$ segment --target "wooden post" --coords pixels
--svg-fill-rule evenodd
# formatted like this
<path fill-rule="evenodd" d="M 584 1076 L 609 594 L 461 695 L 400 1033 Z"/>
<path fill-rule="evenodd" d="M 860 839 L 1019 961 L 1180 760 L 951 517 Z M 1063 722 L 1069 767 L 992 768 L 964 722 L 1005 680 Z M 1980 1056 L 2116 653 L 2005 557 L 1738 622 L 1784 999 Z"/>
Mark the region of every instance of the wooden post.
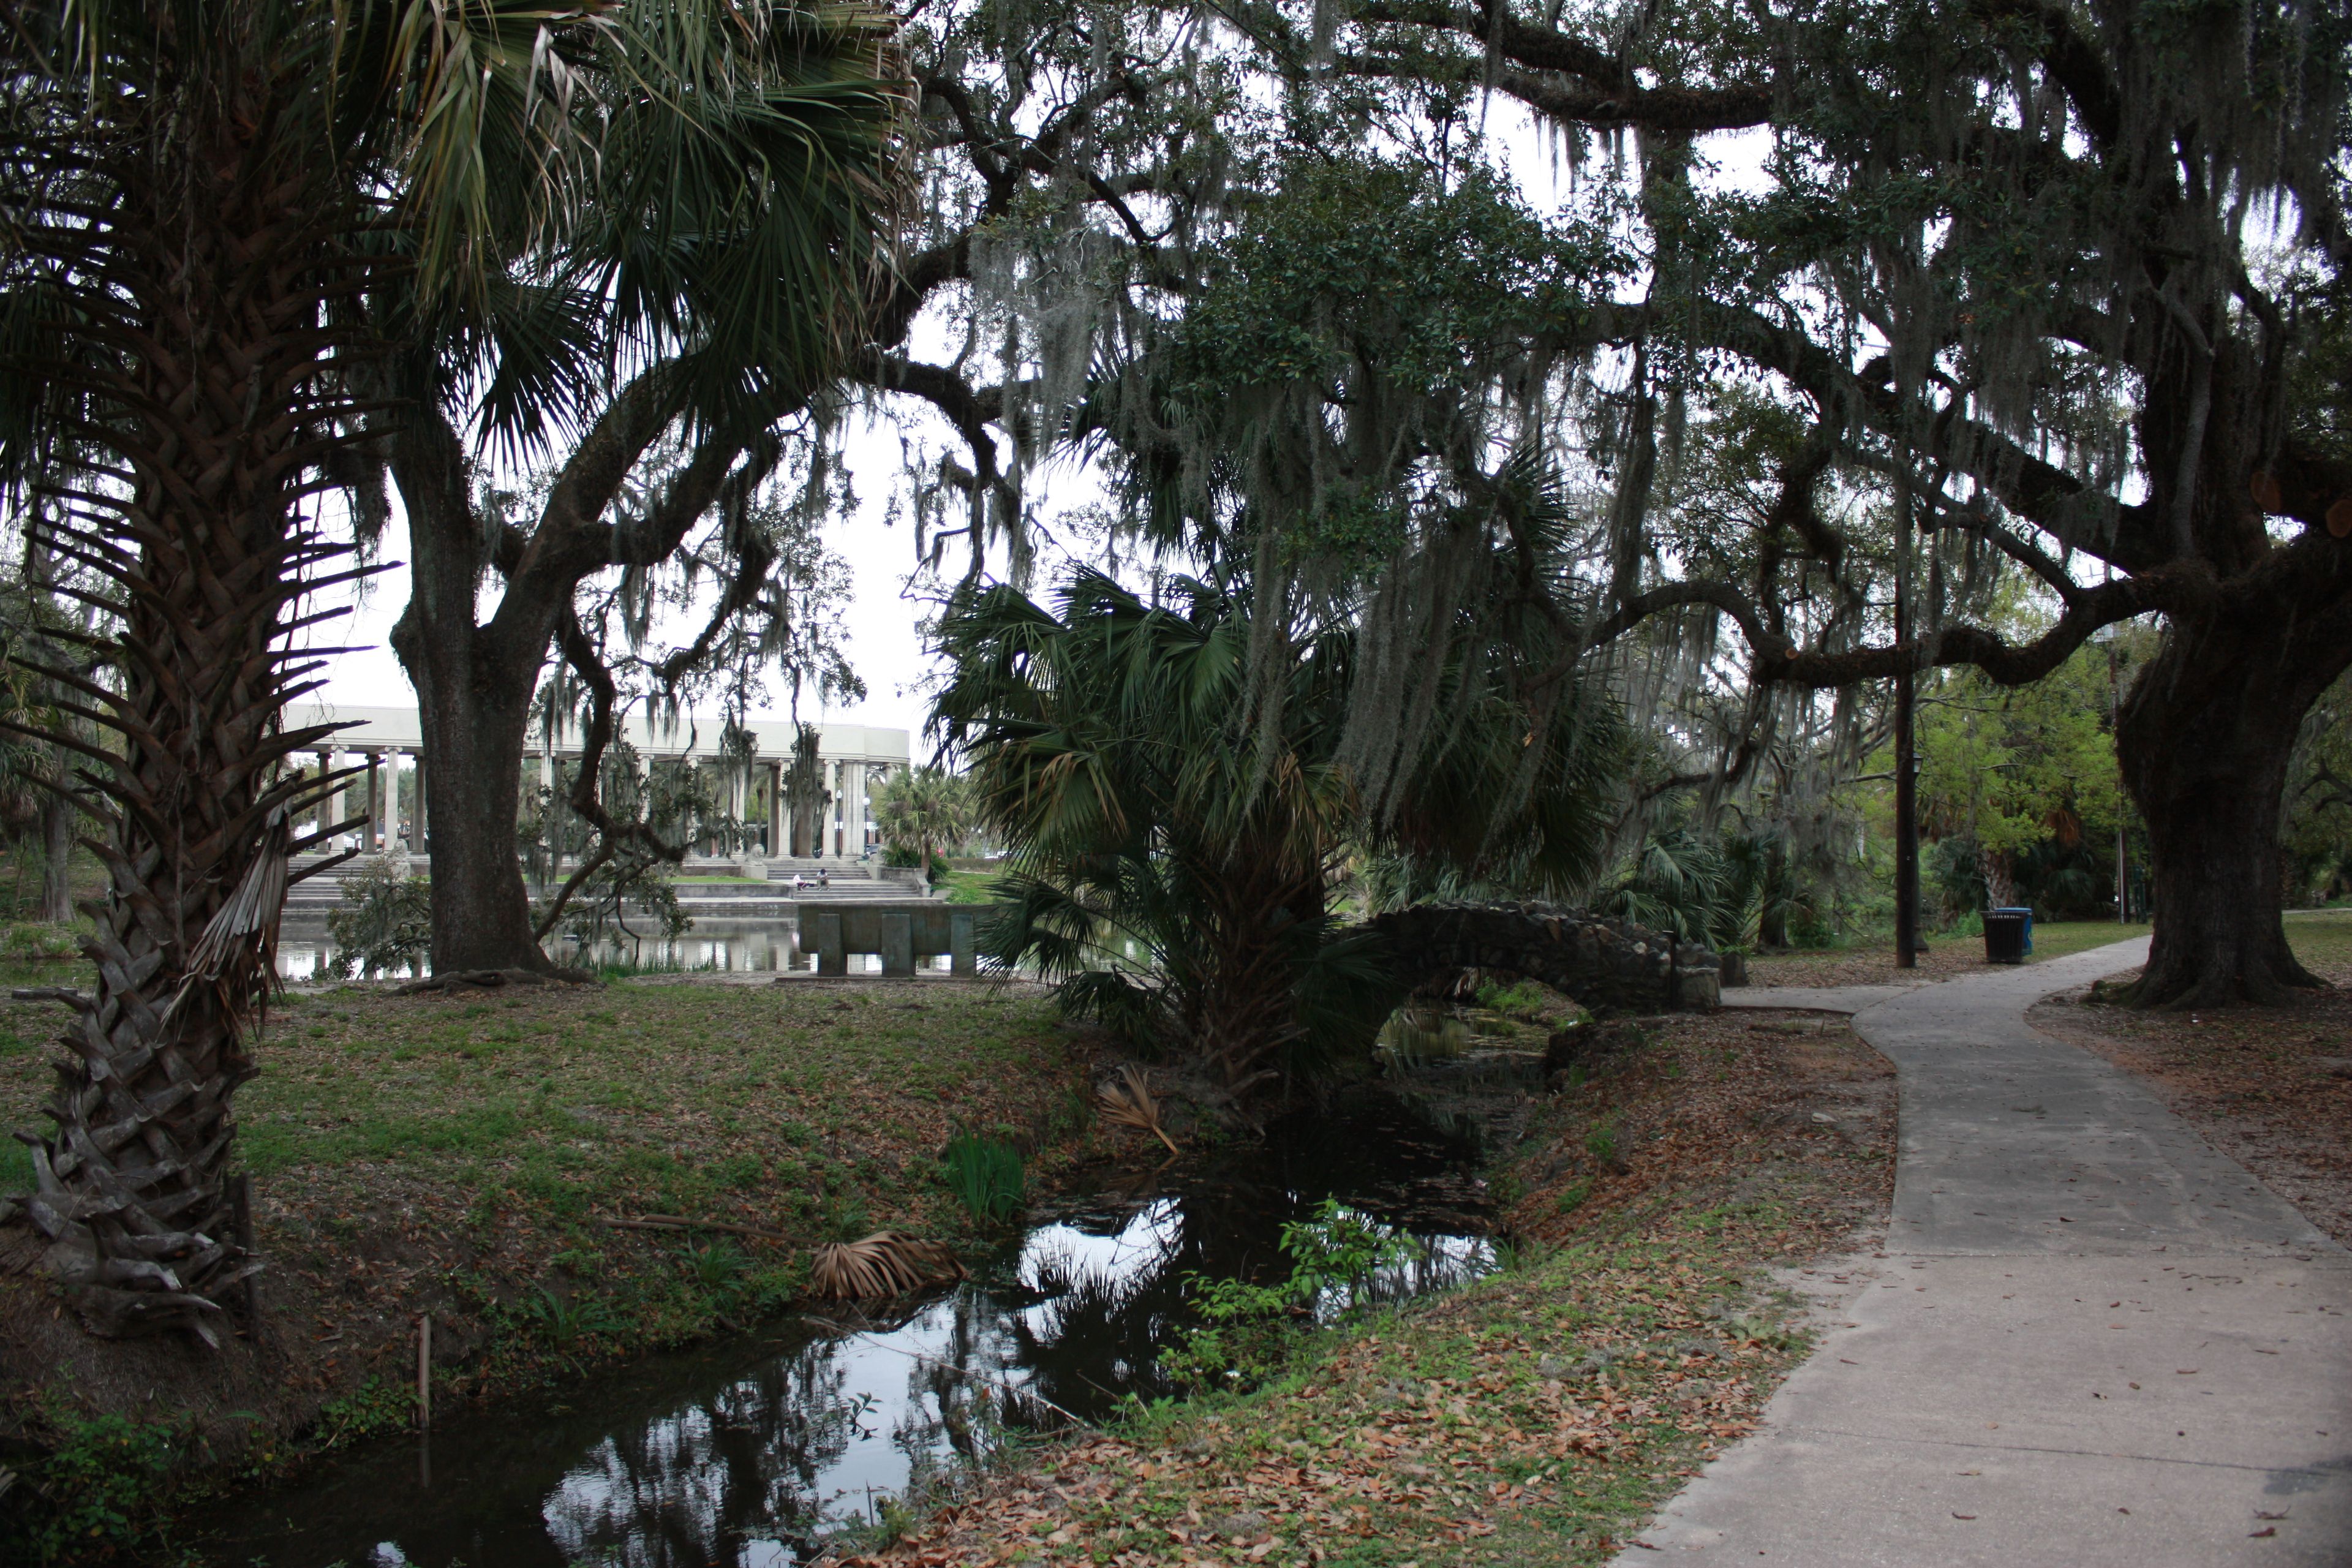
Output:
<path fill-rule="evenodd" d="M 420 1316 L 416 1383 L 417 1419 L 420 1431 L 429 1430 L 431 1423 L 431 1383 L 432 1321 L 429 1311 Z"/>
<path fill-rule="evenodd" d="M 239 1244 L 250 1258 L 257 1253 L 250 1201 L 250 1173 L 239 1172 L 234 1178 L 232 1186 L 233 1217 L 237 1229 Z M 249 1336 L 257 1340 L 260 1332 L 260 1312 L 257 1275 L 247 1274 L 241 1282 L 241 1294 Z"/>

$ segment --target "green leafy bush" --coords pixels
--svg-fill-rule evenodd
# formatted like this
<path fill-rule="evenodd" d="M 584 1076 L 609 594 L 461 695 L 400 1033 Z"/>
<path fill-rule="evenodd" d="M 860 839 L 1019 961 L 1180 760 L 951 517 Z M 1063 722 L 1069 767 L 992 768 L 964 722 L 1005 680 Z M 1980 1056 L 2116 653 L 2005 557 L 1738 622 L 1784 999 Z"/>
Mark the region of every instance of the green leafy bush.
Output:
<path fill-rule="evenodd" d="M 25 1466 L 0 1503 L 0 1563 L 49 1565 L 126 1559 L 160 1542 L 169 1515 L 161 1503 L 174 1459 L 176 1433 L 166 1426 L 134 1422 L 116 1415 L 86 1419 L 53 1408 L 47 1419 L 56 1437 L 47 1454 Z"/>
<path fill-rule="evenodd" d="M 1383 1270 L 1411 1260 L 1422 1252 L 1419 1240 L 1328 1198 L 1305 1220 L 1288 1223 L 1282 1229 L 1280 1246 L 1294 1266 L 1288 1279 L 1268 1285 L 1190 1274 L 1184 1282 L 1200 1323 L 1181 1333 L 1178 1344 L 1160 1358 L 1162 1372 L 1183 1385 L 1245 1388 L 1266 1381 L 1286 1361 L 1301 1328 L 1319 1318 L 1345 1317 L 1368 1302 L 1374 1279 Z"/>
<path fill-rule="evenodd" d="M 429 953 L 431 932 L 430 881 L 409 876 L 404 857 L 386 856 L 360 863 L 358 869 L 341 879 L 341 903 L 328 914 L 328 930 L 338 952 L 331 965 L 339 977 L 372 977 L 379 973 L 413 969 Z"/>
<path fill-rule="evenodd" d="M 1480 985 L 1475 994 L 1475 1002 L 1480 1007 L 1509 1016 L 1529 1021 L 1543 1021 L 1549 1015 L 1552 1000 L 1543 987 L 1534 983 L 1523 980 L 1507 987 L 1491 982 Z"/>

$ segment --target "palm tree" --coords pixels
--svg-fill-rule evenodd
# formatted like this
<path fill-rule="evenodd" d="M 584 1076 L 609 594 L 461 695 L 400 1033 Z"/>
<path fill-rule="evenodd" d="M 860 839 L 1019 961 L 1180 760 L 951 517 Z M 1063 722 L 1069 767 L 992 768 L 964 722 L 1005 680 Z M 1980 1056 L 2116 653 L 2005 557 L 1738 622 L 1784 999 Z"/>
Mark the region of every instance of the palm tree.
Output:
<path fill-rule="evenodd" d="M 971 832 L 973 812 L 968 781 L 931 765 L 899 773 L 884 785 L 874 801 L 877 824 L 886 844 L 892 848 L 916 853 L 928 881 L 936 847 L 961 843 Z"/>
<path fill-rule="evenodd" d="M 986 941 L 1000 961 L 1034 963 L 1058 984 L 1065 1006 L 1189 1058 L 1238 1097 L 1353 1038 L 1364 1042 L 1397 999 L 1374 940 L 1337 919 L 1333 897 L 1345 862 L 1368 847 L 1532 888 L 1563 889 L 1593 873 L 1609 821 L 1619 729 L 1604 704 L 1579 697 L 1539 727 L 1488 682 L 1493 671 L 1464 654 L 1446 674 L 1453 732 L 1407 762 L 1388 811 L 1370 809 L 1342 755 L 1358 621 L 1346 611 L 1261 626 L 1246 583 L 1177 578 L 1163 597 L 1149 602 L 1099 572 L 1080 569 L 1066 579 L 1051 610 L 1003 585 L 984 590 L 942 620 L 940 641 L 954 668 L 933 723 L 970 762 L 980 815 L 1010 847 L 1004 905 Z"/>
<path fill-rule="evenodd" d="M 60 730 L 49 737 L 83 757 L 78 788 L 110 878 L 86 951 L 99 972 L 91 990 L 45 989 L 74 1010 L 30 1209 L 86 1323 L 110 1335 L 186 1328 L 209 1340 L 226 1292 L 257 1268 L 227 1199 L 235 1089 L 256 1071 L 247 1050 L 268 995 L 289 854 L 307 846 L 290 824 L 338 781 L 304 778 L 286 762 L 331 731 L 279 728 L 283 702 L 312 688 L 320 660 L 298 647 L 307 599 L 349 547 L 328 536 L 319 498 L 349 489 L 363 520 L 379 509 L 364 460 L 401 411 L 382 374 L 394 347 L 358 301 L 398 279 L 426 326 L 485 306 L 527 247 L 552 245 L 583 223 L 608 121 L 589 93 L 623 79 L 688 118 L 725 119 L 756 37 L 817 26 L 808 14 L 769 6 L 591 0 L 21 0 L 0 33 L 0 466 L 52 550 L 104 580 L 86 596 L 113 628 L 87 639 L 110 668 L 96 678 L 51 661 L 21 660 L 67 695 L 66 714 L 112 732 L 110 747 Z"/>

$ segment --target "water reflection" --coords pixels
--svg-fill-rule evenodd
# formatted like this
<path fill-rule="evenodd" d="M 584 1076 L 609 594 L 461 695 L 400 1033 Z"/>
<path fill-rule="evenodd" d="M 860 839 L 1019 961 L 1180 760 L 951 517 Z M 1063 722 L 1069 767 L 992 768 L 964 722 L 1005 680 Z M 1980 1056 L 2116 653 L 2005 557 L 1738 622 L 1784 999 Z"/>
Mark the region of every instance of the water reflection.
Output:
<path fill-rule="evenodd" d="M 1136 1177 L 1088 1205 L 1035 1225 L 963 1287 L 887 1318 L 817 1313 L 772 1332 L 638 1365 L 533 1411 L 462 1419 L 432 1435 L 428 1486 L 413 1446 L 387 1443 L 301 1488 L 244 1501 L 221 1526 L 222 1561 L 274 1567 L 608 1564 L 629 1568 L 787 1564 L 805 1561 L 822 1536 L 864 1520 L 933 1475 L 980 1458 L 1005 1431 L 1106 1416 L 1125 1396 L 1163 1394 L 1157 1352 L 1188 1320 L 1187 1275 L 1261 1278 L 1287 1268 L 1277 1249 L 1281 1226 L 1330 1196 L 1423 1239 L 1423 1247 L 1373 1283 L 1374 1294 L 1393 1298 L 1454 1284 L 1490 1267 L 1468 1147 L 1371 1095 L 1331 1112 L 1276 1127 L 1265 1146 L 1204 1169 Z"/>
<path fill-rule="evenodd" d="M 679 938 L 606 941 L 585 947 L 568 943 L 556 954 L 564 961 L 587 964 L 621 963 L 649 971 L 747 973 L 809 969 L 814 961 L 800 950 L 797 923 L 788 920 L 735 922 L 698 920 L 695 930 Z M 278 971 L 287 981 L 300 982 L 324 977 L 337 949 L 330 938 L 315 934 L 286 937 L 278 947 Z"/>

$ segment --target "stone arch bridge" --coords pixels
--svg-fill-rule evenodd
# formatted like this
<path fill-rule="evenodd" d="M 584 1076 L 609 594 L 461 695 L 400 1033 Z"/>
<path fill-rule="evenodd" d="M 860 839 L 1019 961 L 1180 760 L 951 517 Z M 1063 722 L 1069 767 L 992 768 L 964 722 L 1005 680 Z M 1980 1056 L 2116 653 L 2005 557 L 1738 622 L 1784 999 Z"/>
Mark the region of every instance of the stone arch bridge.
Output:
<path fill-rule="evenodd" d="M 1467 969 L 1506 971 L 1550 985 L 1591 1007 L 1647 1012 L 1710 1009 L 1720 1004 L 1720 958 L 1716 952 L 1624 921 L 1533 904 L 1421 905 L 1377 916 L 1365 928 L 1385 939 L 1399 966 L 1397 978 L 1410 992 L 1422 991 Z"/>

